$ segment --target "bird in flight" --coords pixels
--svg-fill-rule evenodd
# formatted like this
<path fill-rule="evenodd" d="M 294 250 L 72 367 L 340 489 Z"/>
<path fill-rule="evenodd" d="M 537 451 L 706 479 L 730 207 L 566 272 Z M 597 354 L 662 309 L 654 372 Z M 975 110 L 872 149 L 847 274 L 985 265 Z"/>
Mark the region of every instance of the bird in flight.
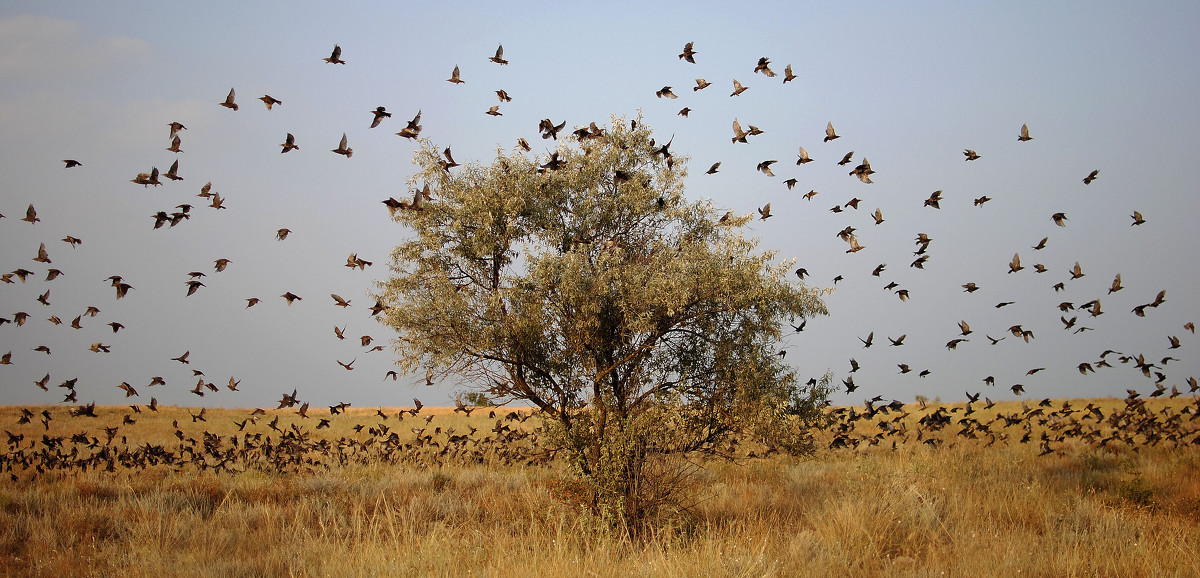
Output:
<path fill-rule="evenodd" d="M 827 142 L 841 137 L 837 135 L 831 122 L 828 122 L 826 130 L 826 135 L 823 140 L 823 142 Z"/>
<path fill-rule="evenodd" d="M 387 109 L 383 106 L 379 106 L 371 112 L 373 115 L 373 121 L 369 128 L 375 128 L 381 123 L 384 118 L 389 118 L 393 115 L 385 110 Z"/>
<path fill-rule="evenodd" d="M 1083 179 L 1084 185 L 1090 185 L 1098 176 L 1099 170 L 1093 170 Z"/>
<path fill-rule="evenodd" d="M 282 147 L 281 154 L 286 153 L 292 150 L 295 150 L 301 148 L 295 144 L 295 139 L 292 133 L 287 133 L 286 135 L 285 142 L 280 145 Z"/>
<path fill-rule="evenodd" d="M 1029 130 L 1027 124 L 1023 124 L 1021 128 L 1018 140 L 1022 142 L 1032 140 L 1032 137 L 1029 136 Z"/>
<path fill-rule="evenodd" d="M 694 64 L 695 62 L 694 57 L 696 53 L 693 49 L 694 42 L 687 42 L 684 47 L 683 52 L 679 54 L 678 58 Z"/>
<path fill-rule="evenodd" d="M 82 166 L 82 163 L 76 160 L 72 159 L 65 159 L 61 162 L 64 162 L 65 166 L 64 168 L 70 168 Z"/>
<path fill-rule="evenodd" d="M 265 95 L 259 98 L 259 100 L 263 101 L 265 105 L 268 110 L 272 110 L 274 105 L 281 105 L 283 102 L 269 95 Z"/>
<path fill-rule="evenodd" d="M 489 57 L 489 61 L 499 64 L 503 65 L 507 65 L 508 61 L 503 58 L 503 46 L 499 45 L 493 57 Z"/>
<path fill-rule="evenodd" d="M 465 81 L 461 80 L 460 75 L 460 68 L 456 65 L 452 72 L 451 78 L 447 79 L 447 81 L 456 84 L 464 83 Z"/>
<path fill-rule="evenodd" d="M 353 149 L 347 146 L 347 137 L 344 132 L 339 144 L 338 148 L 332 149 L 331 153 L 332 152 L 343 155 L 348 158 L 351 158 L 353 154 Z"/>
<path fill-rule="evenodd" d="M 233 110 L 236 111 L 238 110 L 238 106 L 235 102 L 235 91 L 232 87 L 224 102 L 220 103 L 220 105 Z"/>
<path fill-rule="evenodd" d="M 335 44 L 330 56 L 323 59 L 325 62 L 333 64 L 340 64 L 344 65 L 346 62 L 341 59 L 341 50 L 340 45 Z"/>

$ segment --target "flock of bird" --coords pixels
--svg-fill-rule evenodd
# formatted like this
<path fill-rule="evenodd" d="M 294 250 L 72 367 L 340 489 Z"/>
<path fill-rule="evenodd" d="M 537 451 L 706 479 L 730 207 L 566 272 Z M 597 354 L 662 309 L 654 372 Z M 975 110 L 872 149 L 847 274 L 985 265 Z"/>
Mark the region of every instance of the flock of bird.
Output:
<path fill-rule="evenodd" d="M 83 311 L 55 311 L 50 302 L 52 282 L 68 273 L 52 267 L 52 252 L 45 241 L 36 239 L 37 249 L 30 248 L 32 259 L 42 269 L 38 272 L 22 266 L 0 276 L 0 281 L 6 284 L 36 282 L 45 273 L 40 282 L 48 285 L 37 301 L 44 313 L 31 313 L 17 304 L 18 310 L 0 316 L 0 336 L 6 344 L 18 339 L 19 328 L 31 322 L 62 325 L 78 330 L 102 313 L 103 306 L 89 306 Z M 1083 374 L 1111 367 L 1110 358 L 1135 368 L 1155 386 L 1151 396 L 1180 395 L 1182 383 L 1169 383 L 1165 367 L 1170 362 L 1179 360 L 1173 357 L 1107 350 L 1095 358 L 1078 364 L 1078 371 Z M 199 188 L 198 196 L 206 205 L 184 202 L 172 207 L 152 212 L 146 226 L 160 229 L 181 226 L 196 214 L 193 210 L 211 209 L 217 214 L 228 209 L 225 198 L 209 182 Z M 221 273 L 236 262 L 228 257 L 214 257 L 211 271 L 180 271 L 180 297 L 185 299 L 205 290 L 210 283 L 217 283 Z M 1078 333 L 1088 330 L 1081 317 L 1085 315 L 1095 318 L 1102 314 L 1101 297 L 1108 299 L 1106 294 L 1078 303 L 1063 300 L 1057 311 L 1064 329 Z M 101 461 L 108 460 L 110 467 L 114 461 L 136 463 L 158 460 L 180 462 L 182 453 L 147 447 L 142 449 L 105 449 Z M 311 441 L 303 428 L 295 428 L 276 441 L 280 444 L 295 444 L 289 447 L 322 452 L 367 452 L 366 446 L 345 440 L 334 446 L 322 446 Z M 183 180 L 178 157 L 164 173 L 155 167 L 135 175 L 130 182 L 145 187 L 158 187 Z M 201 398 L 221 390 L 201 369 L 190 369 L 189 350 L 171 359 L 191 372 L 188 383 L 195 379 L 194 387 L 182 390 Z M 126 398 L 144 399 L 146 393 L 160 391 L 151 388 L 167 386 L 167 379 L 161 376 L 153 376 L 145 379 L 133 378 L 108 386 L 119 388 Z M 876 174 L 867 158 L 861 157 L 855 162 L 855 152 L 842 154 L 836 164 L 844 169 L 851 167 L 847 174 L 864 185 L 875 183 L 871 177 Z M 381 201 L 390 214 L 406 210 L 421 210 L 422 203 L 433 202 L 434 197 L 427 187 L 411 191 L 411 199 L 389 198 Z M 226 446 L 205 436 L 203 453 L 212 458 L 227 456 L 244 456 L 263 446 L 251 444 L 250 438 L 244 438 L 241 446 L 234 445 Z M 0 355 L 0 367 L 27 362 L 34 355 L 50 356 L 54 353 L 46 344 L 33 344 L 29 347 L 17 347 Z M 175 119 L 163 119 L 168 129 L 166 150 L 182 156 L 186 126 Z M 372 438 L 387 440 L 378 446 L 387 455 L 412 450 L 411 442 L 403 442 L 386 428 L 379 427 Z M 744 128 L 738 118 L 732 120 L 732 142 L 734 146 L 749 144 L 751 139 L 764 133 L 763 129 L 747 123 Z M 112 287 L 116 299 L 137 299 L 136 286 L 117 273 L 104 280 Z M 930 248 L 933 241 L 928 235 L 921 233 L 916 236 L 916 248 L 910 268 L 923 269 L 930 257 Z M 557 122 L 547 118 L 538 123 L 537 132 L 548 144 L 558 141 L 567 124 L 566 120 Z M 847 225 L 836 234 L 846 245 L 846 254 L 858 253 L 867 249 L 856 233 L 861 232 L 855 226 Z M 963 320 L 945 346 L 949 350 L 956 350 L 973 339 L 976 334 L 967 321 Z M 853 418 L 841 422 L 843 428 L 864 416 L 872 417 L 897 403 L 876 407 L 877 400 L 867 400 L 865 413 L 838 411 L 832 415 Z M 56 386 L 62 390 L 62 403 L 79 404 L 78 375 L 61 380 Z M 1151 299 L 1133 306 L 1129 314 L 1141 317 L 1167 303 L 1165 288 Z M 405 139 L 419 139 L 422 131 L 422 113 L 420 109 L 395 135 Z M 393 115 L 383 105 L 363 112 L 365 122 L 373 129 L 382 126 Z M 42 222 L 33 203 L 29 203 L 23 220 L 35 236 L 52 224 Z M 849 359 L 850 369 L 841 381 L 847 393 L 852 393 L 860 386 L 854 382 L 854 375 L 862 366 L 856 356 Z M 577 139 L 604 138 L 604 131 L 591 122 L 568 134 Z M 1026 343 L 1037 338 L 1033 331 L 1022 324 L 1014 324 L 1002 332 Z M 1137 392 L 1132 389 L 1126 412 L 1119 418 L 1109 417 L 1109 421 L 1133 423 L 1138 420 L 1128 416 L 1138 413 Z M 503 115 L 499 107 L 512 100 L 505 90 L 495 90 L 498 104 L 490 104 L 482 113 L 493 117 Z M 836 215 L 856 211 L 865 200 L 855 197 L 829 210 Z M 771 69 L 770 59 L 763 57 L 749 71 L 772 79 L 778 75 Z M 555 152 L 549 152 L 539 170 L 559 170 L 568 169 Z M 280 155 L 302 150 L 296 137 L 289 131 L 280 145 Z M 336 147 L 328 150 L 349 159 L 355 154 L 344 132 Z M 1069 272 L 1069 278 L 1053 286 L 1055 292 L 1066 290 L 1066 283 L 1086 275 L 1079 261 Z M 755 169 L 768 177 L 776 177 L 778 159 L 767 159 L 758 163 Z M 349 269 L 362 271 L 374 264 L 351 253 L 344 264 Z M 223 101 L 213 103 L 232 111 L 239 111 L 236 89 L 231 88 Z M 368 334 L 358 338 L 364 354 L 384 351 L 383 345 L 372 345 L 374 338 Z M 944 196 L 939 189 L 923 200 L 923 206 L 940 211 Z M 698 53 L 690 41 L 677 57 L 685 63 L 695 64 Z M 71 250 L 86 250 L 88 245 L 81 239 L 67 234 L 60 240 Z M 799 146 L 794 165 L 801 167 L 816 161 L 803 146 Z M 909 290 L 893 282 L 884 286 L 885 290 L 893 292 L 902 302 L 910 298 Z M 1019 274 L 1027 268 L 1022 262 L 1020 249 L 1008 265 L 1008 274 Z M 113 319 L 106 324 L 111 328 L 111 341 L 120 341 L 125 326 L 119 320 Z M 672 100 L 680 98 L 674 91 L 674 87 L 668 85 L 654 90 L 656 98 Z M 335 46 L 330 55 L 322 60 L 329 64 L 346 65 L 340 46 Z M 269 95 L 259 97 L 267 112 L 283 106 L 283 101 Z M 833 122 L 828 122 L 822 139 L 822 143 L 829 143 L 843 137 L 836 132 Z M 158 397 L 150 396 L 149 403 L 129 406 L 134 413 L 143 410 L 157 411 Z M 87 164 L 77 159 L 63 159 L 63 169 L 87 171 Z M 736 79 L 732 79 L 732 91 L 728 96 L 733 99 L 746 92 L 750 87 Z M 43 440 L 43 452 L 62 451 L 65 440 Z M 290 306 L 305 298 L 288 290 L 276 297 Z M 21 434 L 10 434 L 10 449 L 19 452 L 26 451 Z M 1164 340 L 1172 351 L 1182 349 L 1185 339 L 1171 334 Z M 83 437 L 77 442 L 93 449 L 109 448 L 109 444 L 99 444 L 96 437 Z M 446 82 L 458 85 L 465 83 L 460 67 L 455 65 Z M 443 167 L 448 171 L 458 166 L 449 147 L 443 153 Z M 1050 214 L 1050 221 L 1059 227 L 1066 227 L 1070 220 L 1064 212 Z M 501 66 L 508 64 L 501 45 L 487 60 Z M 703 78 L 696 78 L 691 93 L 695 95 L 715 84 Z M 330 296 L 333 307 L 350 308 L 352 302 L 333 292 Z M 1034 139 L 1028 126 L 1022 125 L 1014 138 L 1023 143 Z M 98 354 L 108 353 L 113 345 L 102 341 L 93 342 L 89 349 Z M 30 385 L 50 393 L 52 380 L 48 372 L 43 378 Z M 279 409 L 301 404 L 294 390 L 291 395 L 285 394 Z M 70 415 L 81 416 L 94 415 L 94 404 L 78 406 Z M 1100 170 L 1093 170 L 1081 178 L 1082 186 L 1090 186 L 1099 178 Z M 982 424 L 975 423 L 967 431 L 981 435 L 996 435 L 994 430 L 989 430 Z M 765 221 L 773 217 L 771 203 L 757 208 L 760 220 Z M 966 162 L 975 162 L 985 157 L 970 148 L 962 150 Z M 1071 412 L 1051 413 L 1045 419 L 1057 418 L 1064 424 L 1072 424 Z M 272 233 L 279 242 L 285 242 L 292 231 L 288 228 L 279 228 Z M 886 222 L 882 211 L 878 208 L 868 215 L 876 226 Z M 906 334 L 895 337 L 887 336 L 891 348 L 905 346 Z M 782 83 L 786 84 L 797 78 L 790 64 L 784 68 Z M 1121 291 L 1124 287 L 1119 273 L 1113 281 L 1108 296 Z M 347 361 L 333 360 L 346 371 L 354 371 L 357 357 Z M 231 392 L 237 392 L 241 381 L 232 375 L 224 387 Z M 264 301 L 260 296 L 247 296 L 244 308 L 255 307 Z M 874 331 L 859 339 L 863 348 L 870 348 L 874 343 Z M 1197 393 L 1196 377 L 1187 377 L 1187 395 Z M 1015 383 L 1007 386 L 1014 395 L 1024 395 L 1025 384 Z M 372 318 L 384 311 L 384 305 L 378 301 L 368 309 Z M 1133 211 L 1132 226 L 1142 225 L 1147 221 L 1139 211 Z M 337 340 L 346 340 L 345 328 L 334 325 L 332 332 Z M 800 182 L 797 176 L 782 180 L 787 190 L 791 190 Z M 27 454 L 14 458 L 10 452 L 8 463 L 31 463 Z M 711 175 L 721 171 L 722 163 L 718 161 L 711 164 L 704 174 Z M 533 149 L 525 138 L 519 138 L 516 146 L 530 153 Z M 275 457 L 298 454 L 280 448 L 267 453 Z M 963 292 L 972 293 L 980 288 L 975 282 L 962 284 Z M 973 205 L 979 207 L 992 200 L 987 195 L 974 198 Z M 878 264 L 872 271 L 872 276 L 881 277 L 887 264 Z M 194 457 L 199 441 L 191 438 L 187 452 Z M 992 346 L 1009 336 L 993 337 L 989 331 L 985 336 Z M 990 375 L 980 380 L 987 387 L 995 387 L 995 378 Z M 1182 330 L 1194 335 L 1194 324 L 1188 322 L 1180 324 Z M 801 281 L 809 274 L 802 266 L 794 272 Z M 679 109 L 678 116 L 686 117 L 694 110 L 690 106 Z M 903 374 L 914 370 L 910 364 L 899 364 L 899 372 Z M 819 193 L 812 189 L 802 197 L 811 202 Z M 1048 270 L 1043 264 L 1036 264 L 1031 267 L 1039 274 Z M 670 160 L 670 140 L 660 151 Z M 1032 248 L 1036 252 L 1046 246 L 1048 236 Z M 806 321 L 801 319 L 799 324 L 793 326 L 797 333 L 803 331 Z M 453 445 L 460 450 L 464 446 L 452 444 L 440 446 L 439 451 L 446 451 Z M 382 379 L 397 379 L 397 373 L 391 370 Z M 1025 413 L 1025 419 L 1042 415 L 1034 410 Z M 968 399 L 977 399 L 981 393 L 967 391 Z M 1026 375 L 1033 375 L 1045 368 L 1032 368 Z M 923 377 L 932 373 L 928 368 L 917 372 Z M 1000 309 L 1012 303 L 1002 301 L 994 306 Z M 835 286 L 843 279 L 840 274 L 831 281 Z M 125 415 L 126 424 L 137 421 L 130 415 Z M 305 413 L 309 403 L 303 403 L 301 407 Z M 1104 416 L 1096 416 L 1097 422 L 1102 421 Z M 433 384 L 431 374 L 426 383 Z M 1084 419 L 1093 414 L 1084 412 Z M 114 436 L 110 434 L 108 442 L 112 442 Z M 930 414 L 944 416 L 945 412 Z M 48 315 L 44 322 L 39 318 Z"/>

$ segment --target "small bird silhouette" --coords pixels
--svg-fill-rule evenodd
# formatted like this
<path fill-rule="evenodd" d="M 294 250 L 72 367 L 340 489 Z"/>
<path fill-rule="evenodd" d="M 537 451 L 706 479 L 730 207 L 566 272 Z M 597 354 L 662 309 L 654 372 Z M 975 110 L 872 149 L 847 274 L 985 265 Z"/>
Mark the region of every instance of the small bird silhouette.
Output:
<path fill-rule="evenodd" d="M 389 118 L 393 115 L 385 110 L 385 106 L 379 106 L 371 112 L 373 115 L 373 119 L 369 128 L 375 128 L 381 123 L 384 118 Z"/>
<path fill-rule="evenodd" d="M 734 79 L 733 81 L 734 89 L 730 96 L 732 97 L 739 95 L 749 89 L 747 87 L 742 85 L 738 80 Z"/>
<path fill-rule="evenodd" d="M 353 149 L 348 147 L 347 138 L 346 134 L 343 132 L 338 148 L 330 150 L 332 152 L 343 155 L 347 158 L 351 158 L 353 154 Z"/>
<path fill-rule="evenodd" d="M 681 52 L 678 57 L 683 60 L 695 64 L 694 57 L 696 53 L 693 49 L 694 42 L 689 42 L 685 44 L 682 54 Z"/>
<path fill-rule="evenodd" d="M 460 68 L 456 65 L 452 72 L 451 78 L 447 79 L 447 81 L 456 84 L 465 83 L 460 77 Z"/>
<path fill-rule="evenodd" d="M 823 142 L 827 142 L 841 137 L 837 135 L 831 122 L 828 122 L 826 130 L 826 135 L 823 140 Z"/>
<path fill-rule="evenodd" d="M 72 159 L 65 159 L 62 161 L 65 165 L 64 168 L 72 168 L 82 166 L 82 163 L 76 160 Z"/>
<path fill-rule="evenodd" d="M 503 46 L 499 45 L 494 55 L 494 56 L 489 57 L 489 61 L 499 64 L 503 65 L 507 65 L 509 62 L 503 58 Z"/>
<path fill-rule="evenodd" d="M 341 49 L 339 45 L 335 44 L 330 56 L 323 59 L 325 62 L 333 64 L 341 64 L 343 65 L 347 63 L 339 57 L 341 57 Z"/>
<path fill-rule="evenodd" d="M 281 105 L 283 102 L 269 95 L 265 95 L 259 98 L 259 100 L 263 101 L 265 105 L 268 110 L 272 110 L 274 105 Z"/>
<path fill-rule="evenodd" d="M 1093 170 L 1083 179 L 1084 185 L 1090 185 L 1098 176 L 1099 170 Z"/>
<path fill-rule="evenodd" d="M 236 96 L 234 88 L 231 88 L 224 102 L 220 103 L 220 105 L 233 110 L 236 111 L 238 110 L 238 106 L 235 102 L 235 98 Z"/>

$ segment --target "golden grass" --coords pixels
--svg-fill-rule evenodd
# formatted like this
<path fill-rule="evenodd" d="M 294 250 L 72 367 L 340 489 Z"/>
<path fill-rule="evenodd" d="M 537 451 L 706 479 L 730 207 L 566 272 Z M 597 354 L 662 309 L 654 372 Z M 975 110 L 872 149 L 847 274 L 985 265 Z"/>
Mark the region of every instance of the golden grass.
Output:
<path fill-rule="evenodd" d="M 1055 453 L 1039 457 L 1036 443 L 985 446 L 986 440 L 967 440 L 947 431 L 939 448 L 917 443 L 825 450 L 806 460 L 775 456 L 738 463 L 709 463 L 701 474 L 699 501 L 689 514 L 664 517 L 660 528 L 634 544 L 559 499 L 570 485 L 559 465 L 527 468 L 497 464 L 445 467 L 384 464 L 349 465 L 298 475 L 249 471 L 235 474 L 160 468 L 22 475 L 0 479 L 0 574 L 56 576 L 162 575 L 183 576 L 909 576 L 1111 576 L 1200 575 L 1200 446 L 1094 447 L 1067 439 Z M 192 424 L 185 410 L 166 408 L 118 431 L 133 443 L 177 443 L 171 421 L 177 418 L 187 435 L 234 434 L 246 410 L 208 410 L 206 423 Z M 100 419 L 55 416 L 48 433 L 39 422 L 19 426 L 29 439 L 95 430 L 121 421 L 122 408 L 99 408 Z M 365 423 L 374 409 L 339 417 L 313 435 L 348 436 L 354 423 Z M 430 426 L 484 428 L 495 421 L 440 412 Z M 15 424 L 16 410 L 0 407 L 0 424 Z M 1153 401 L 1184 407 L 1191 399 Z"/>

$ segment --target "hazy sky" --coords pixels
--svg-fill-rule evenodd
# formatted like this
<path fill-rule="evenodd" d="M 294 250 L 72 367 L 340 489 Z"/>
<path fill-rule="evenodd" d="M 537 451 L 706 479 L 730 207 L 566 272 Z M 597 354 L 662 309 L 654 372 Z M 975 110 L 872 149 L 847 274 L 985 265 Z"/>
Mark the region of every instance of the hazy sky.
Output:
<path fill-rule="evenodd" d="M 870 397 L 962 399 L 967 391 L 1007 400 L 1011 384 L 1024 384 L 1027 398 L 1124 395 L 1126 387 L 1151 392 L 1155 382 L 1110 354 L 1112 368 L 1084 376 L 1075 368 L 1110 349 L 1161 364 L 1167 388 L 1200 374 L 1196 337 L 1182 326 L 1200 319 L 1199 233 L 1191 221 L 1200 207 L 1190 173 L 1200 151 L 1200 69 L 1195 63 L 1200 7 L 1193 2 L 1010 2 L 978 7 L 971 3 L 719 3 L 611 3 L 584 9 L 565 3 L 459 3 L 446 7 L 397 7 L 395 3 L 123 3 L 9 1 L 0 12 L 0 271 L 33 270 L 27 281 L 0 285 L 0 318 L 29 313 L 25 326 L 0 325 L 0 354 L 12 350 L 11 365 L 0 366 L 0 403 L 59 403 L 64 380 L 77 378 L 80 402 L 228 406 L 267 406 L 294 388 L 316 407 L 346 401 L 358 406 L 451 403 L 455 386 L 384 380 L 396 354 L 360 346 L 363 334 L 386 346 L 394 334 L 369 317 L 371 283 L 387 274 L 387 253 L 409 232 L 391 221 L 380 200 L 407 194 L 415 142 L 395 135 L 420 109 L 425 136 L 463 162 L 486 162 L 524 136 L 542 156 L 554 147 L 537 136 L 543 117 L 574 127 L 639 115 L 678 154 L 690 157 L 689 195 L 744 214 L 771 202 L 773 217 L 750 227 L 764 247 L 810 271 L 809 284 L 837 289 L 827 300 L 830 312 L 787 340 L 788 358 L 803 379 L 833 370 L 841 381 L 857 359 L 856 393 L 835 395 L 836 404 Z M 129 182 L 140 172 L 165 171 L 177 159 L 182 180 L 148 188 Z M 154 231 L 152 214 L 192 203 L 191 220 Z M 731 144 L 733 119 L 765 130 L 746 144 Z M 911 267 L 918 232 L 932 237 L 924 270 Z M 217 211 L 195 195 L 210 180 L 228 209 Z M 850 255 L 835 233 L 852 225 L 864 250 Z M 876 172 L 869 186 L 846 174 L 865 157 Z M 223 390 L 199 399 L 193 368 Z M 168 151 L 170 122 L 183 123 L 181 153 Z M 1130 309 L 1151 301 L 1164 289 L 1167 302 L 1137 318 Z M 91 304 L 102 311 L 76 331 L 68 324 Z M 954 351 L 946 349 L 963 319 L 974 329 Z M 1100 299 L 1103 315 L 1057 308 Z M 185 298 L 190 271 L 207 273 L 197 294 Z M 121 275 L 134 289 L 117 301 L 110 275 Z M 375 264 L 362 271 L 343 266 L 351 252 Z M 279 146 L 290 131 L 301 149 L 281 155 Z M 695 65 L 677 58 L 688 41 L 695 42 Z M 354 157 L 331 153 L 345 132 Z M 752 73 L 764 55 L 779 77 Z M 377 105 L 395 115 L 368 129 Z M 1017 323 L 1035 335 L 1028 343 L 1008 332 Z M 339 43 L 345 66 L 322 62 Z M 775 159 L 773 179 L 755 170 L 760 161 Z M 942 190 L 941 209 L 922 206 L 934 190 Z M 232 86 L 240 110 L 219 107 Z M 128 381 L 142 395 L 126 400 L 119 383 Z M 268 94 L 283 102 L 270 111 L 256 98 Z M 488 62 L 500 43 L 509 66 Z M 857 210 L 829 211 L 853 198 L 862 199 Z M 21 222 L 31 202 L 42 222 Z M 289 308 L 280 296 L 288 290 L 303 298 Z M 842 138 L 822 142 L 829 121 Z M 1015 252 L 1027 269 L 1007 273 Z M 802 145 L 815 162 L 794 164 Z M 1062 316 L 1092 330 L 1065 330 Z M 241 380 L 240 393 L 223 389 L 230 377 Z M 350 308 L 336 307 L 331 292 L 351 300 Z M 44 242 L 52 264 L 34 261 Z M 457 64 L 465 84 L 446 82 Z M 49 394 L 33 385 L 49 372 Z M 750 88 L 731 98 L 734 78 Z M 213 270 L 220 257 L 232 260 L 224 273 Z M 84 166 L 64 170 L 62 159 L 78 159 Z M 1017 142 L 1024 122 L 1034 140 Z M 655 98 L 668 85 L 679 99 Z M 1107 292 L 1119 272 L 1125 289 Z M 798 78 L 781 82 L 788 63 Z M 189 365 L 170 360 L 189 350 Z M 697 77 L 714 84 L 694 92 Z M 1070 279 L 1076 261 L 1086 276 Z M 112 353 L 88 351 L 98 341 Z M 1147 223 L 1132 227 L 1135 209 Z M 502 117 L 483 114 L 498 103 Z M 64 275 L 46 282 L 49 267 Z M 1050 218 L 1065 212 L 1065 228 Z M 155 375 L 168 385 L 147 387 Z"/>

